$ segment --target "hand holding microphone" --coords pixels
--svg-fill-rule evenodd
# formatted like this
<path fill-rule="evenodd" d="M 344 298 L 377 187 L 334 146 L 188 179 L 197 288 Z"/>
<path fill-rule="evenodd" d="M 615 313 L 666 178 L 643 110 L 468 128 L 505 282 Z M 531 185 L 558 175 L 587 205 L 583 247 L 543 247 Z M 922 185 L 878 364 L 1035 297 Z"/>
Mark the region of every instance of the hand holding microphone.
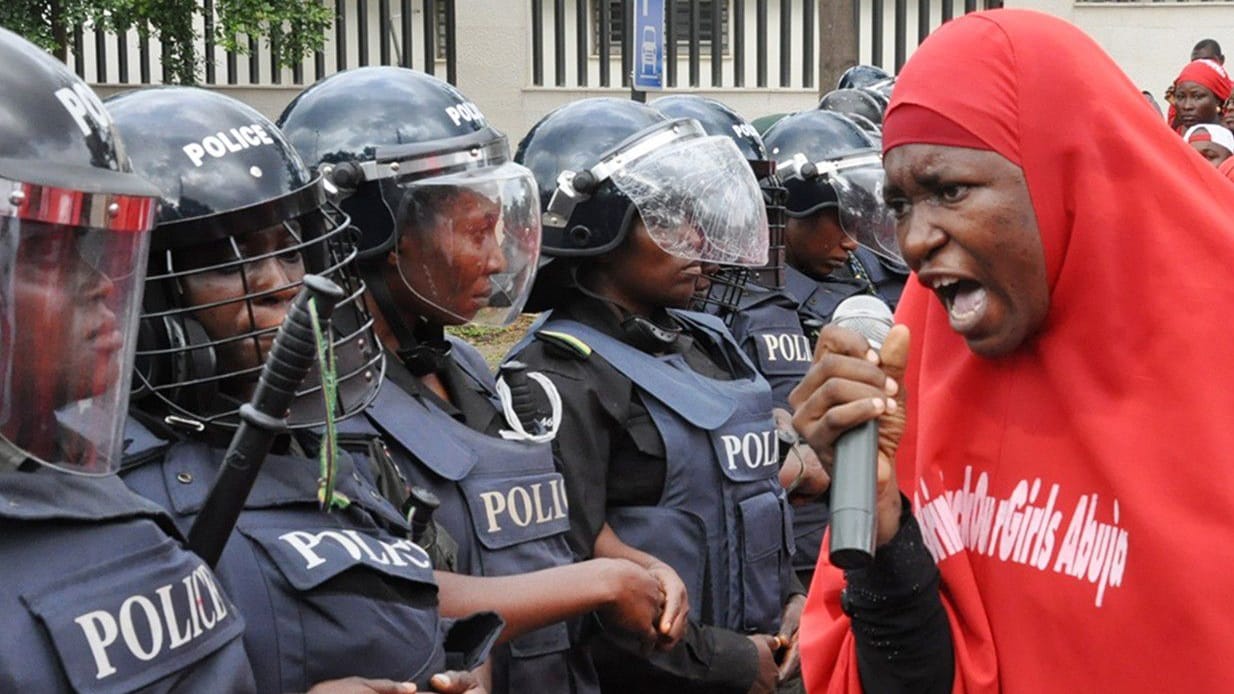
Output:
<path fill-rule="evenodd" d="M 832 474 L 832 562 L 843 568 L 858 568 L 870 559 L 874 548 L 890 540 L 898 530 L 901 504 L 893 463 L 905 422 L 904 391 L 901 382 L 907 362 L 909 343 L 908 328 L 899 325 L 886 332 L 891 313 L 885 309 L 871 311 L 871 297 L 859 297 L 859 305 L 837 310 L 831 323 L 821 331 L 810 371 L 789 397 L 794 409 L 793 425 L 811 445 Z M 869 319 L 884 326 L 881 331 L 885 336 L 880 349 L 874 349 L 866 337 L 845 326 L 858 326 Z M 869 333 L 878 342 L 879 330 Z"/>

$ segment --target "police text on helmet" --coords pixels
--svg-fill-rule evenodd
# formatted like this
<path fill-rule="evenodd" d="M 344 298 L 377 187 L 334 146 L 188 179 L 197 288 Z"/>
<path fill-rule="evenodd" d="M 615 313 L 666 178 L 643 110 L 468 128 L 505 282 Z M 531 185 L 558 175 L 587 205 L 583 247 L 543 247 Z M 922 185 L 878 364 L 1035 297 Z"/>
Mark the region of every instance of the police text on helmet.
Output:
<path fill-rule="evenodd" d="M 253 123 L 213 134 L 205 137 L 199 142 L 193 142 L 183 146 L 183 151 L 197 168 L 203 165 L 205 155 L 218 158 L 253 147 L 274 144 L 274 140 L 261 124 Z"/>
<path fill-rule="evenodd" d="M 84 136 L 89 136 L 99 126 L 110 126 L 111 120 L 100 100 L 85 84 L 78 83 L 59 89 L 54 93 L 57 98 L 73 118 Z M 92 126 L 86 119 L 87 114 L 93 119 L 98 126 Z"/>
<path fill-rule="evenodd" d="M 469 102 L 464 102 L 445 108 L 446 114 L 450 117 L 455 126 L 459 126 L 464 122 L 482 124 L 486 122 L 484 116 L 478 107 L 473 103 Z"/>
<path fill-rule="evenodd" d="M 735 123 L 730 126 L 738 137 L 755 138 L 761 138 L 756 128 L 748 123 Z"/>

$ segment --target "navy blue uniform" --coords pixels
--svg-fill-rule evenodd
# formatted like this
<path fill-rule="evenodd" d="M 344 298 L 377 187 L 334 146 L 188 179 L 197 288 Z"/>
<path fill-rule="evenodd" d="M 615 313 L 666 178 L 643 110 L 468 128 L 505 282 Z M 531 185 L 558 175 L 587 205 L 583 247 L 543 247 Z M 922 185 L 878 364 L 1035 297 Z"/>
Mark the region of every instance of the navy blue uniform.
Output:
<path fill-rule="evenodd" d="M 405 483 L 427 488 L 442 502 L 433 519 L 458 542 L 456 570 L 461 573 L 492 576 L 521 574 L 574 562 L 566 540 L 568 503 L 563 478 L 553 461 L 551 445 L 501 439 L 499 432 L 505 427 L 493 378 L 480 354 L 471 346 L 452 338 L 451 360 L 439 375 L 458 407 L 440 399 L 398 363 L 387 364 L 387 379 L 364 417 L 354 417 L 340 425 L 348 439 L 362 441 L 378 435 L 387 446 L 383 449 L 364 444 L 356 452 L 378 451 L 388 456 Z M 599 692 L 589 655 L 582 646 L 579 620 L 550 625 L 516 638 L 493 650 L 493 692 Z"/>
<path fill-rule="evenodd" d="M 656 350 L 632 346 L 607 305 L 581 295 L 547 315 L 537 334 L 514 349 L 522 361 L 551 377 L 561 392 L 565 416 L 557 440 L 570 495 L 571 541 L 577 551 L 589 555 L 602 525 L 607 521 L 626 543 L 650 553 L 674 567 L 688 587 L 692 621 L 682 644 L 668 653 L 638 654 L 605 637 L 593 646 L 605 691 L 676 692 L 745 692 L 756 676 L 757 653 L 744 633 L 777 631 L 782 605 L 797 586 L 790 578 L 791 524 L 778 478 L 778 440 L 773 430 L 771 390 L 716 318 L 677 310 L 658 319 L 660 327 L 680 331 L 672 344 Z"/>
<path fill-rule="evenodd" d="M 132 493 L 115 477 L 88 478 L 41 470 L 34 472 L 0 472 L 0 586 L 0 692 L 254 692 L 253 677 L 241 638 L 245 623 L 205 563 L 181 547 L 170 518 L 161 509 Z"/>
<path fill-rule="evenodd" d="M 352 501 L 348 508 L 322 512 L 317 501 L 317 462 L 300 456 L 270 455 L 264 465 L 216 569 L 249 625 L 244 640 L 254 666 L 259 692 L 303 691 L 322 681 L 350 676 L 411 680 L 424 687 L 430 676 L 446 669 L 472 669 L 484 658 L 501 622 L 494 617 L 479 629 L 459 629 L 472 636 L 457 648 L 456 658 L 447 658 L 447 622 L 439 618 L 431 563 L 425 551 L 410 541 L 404 519 L 355 469 L 347 455 L 340 456 L 337 489 Z M 204 501 L 224 452 L 197 441 L 174 442 L 151 461 L 126 469 L 124 479 L 131 488 L 168 509 L 182 530 L 187 530 Z"/>
<path fill-rule="evenodd" d="M 783 291 L 767 289 L 757 285 L 747 285 L 738 308 L 728 322 L 733 337 L 771 386 L 774 406 L 790 410 L 788 396 L 805 375 L 812 362 L 812 346 L 802 328 L 797 312 L 797 302 Z"/>

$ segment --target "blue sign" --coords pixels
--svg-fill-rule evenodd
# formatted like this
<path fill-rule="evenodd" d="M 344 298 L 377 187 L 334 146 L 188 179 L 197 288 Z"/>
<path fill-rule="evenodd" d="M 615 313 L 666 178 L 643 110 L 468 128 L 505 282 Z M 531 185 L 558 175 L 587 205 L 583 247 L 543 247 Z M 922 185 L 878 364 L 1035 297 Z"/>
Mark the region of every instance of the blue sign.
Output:
<path fill-rule="evenodd" d="M 664 0 L 636 0 L 633 42 L 633 85 L 635 90 L 642 91 L 662 90 L 665 85 L 664 65 L 665 45 L 665 29 Z"/>

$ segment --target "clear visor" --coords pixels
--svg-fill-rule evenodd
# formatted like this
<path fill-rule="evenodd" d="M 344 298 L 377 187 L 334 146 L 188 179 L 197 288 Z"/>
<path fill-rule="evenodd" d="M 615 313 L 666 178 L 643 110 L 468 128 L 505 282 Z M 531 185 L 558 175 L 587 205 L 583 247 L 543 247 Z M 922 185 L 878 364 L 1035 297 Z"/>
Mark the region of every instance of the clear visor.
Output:
<path fill-rule="evenodd" d="M 534 279 L 540 248 L 540 203 L 534 175 L 522 165 L 509 163 L 417 180 L 388 180 L 383 183 L 383 195 L 401 233 L 395 247 L 400 275 L 405 285 L 425 306 L 429 316 L 445 324 L 469 323 L 496 326 L 508 325 L 521 313 Z"/>
<path fill-rule="evenodd" d="M 146 231 L 110 230 L 0 217 L 0 436 L 38 462 L 70 472 L 95 475 L 109 474 L 118 468 L 123 451 L 123 434 L 149 236 Z"/>
<path fill-rule="evenodd" d="M 837 196 L 841 226 L 846 234 L 858 243 L 887 260 L 896 267 L 906 269 L 896 238 L 894 220 L 883 199 L 884 171 L 880 164 L 839 169 L 828 177 Z"/>
<path fill-rule="evenodd" d="M 634 161 L 615 171 L 610 177 L 614 184 L 635 206 L 653 240 L 665 251 L 677 257 L 704 262 L 755 267 L 767 261 L 768 223 L 762 192 L 749 164 L 729 137 L 708 136 L 674 142 Z"/>

